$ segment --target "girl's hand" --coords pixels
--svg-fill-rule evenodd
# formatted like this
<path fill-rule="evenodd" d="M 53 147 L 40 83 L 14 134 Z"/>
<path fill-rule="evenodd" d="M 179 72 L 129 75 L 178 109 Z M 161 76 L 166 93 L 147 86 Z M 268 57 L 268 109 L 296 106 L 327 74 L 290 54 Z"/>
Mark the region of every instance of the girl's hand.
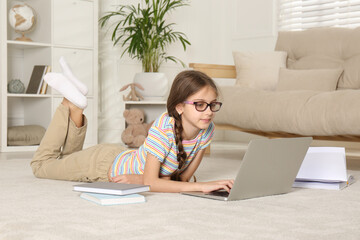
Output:
<path fill-rule="evenodd" d="M 111 181 L 117 183 L 137 184 L 143 184 L 143 175 L 141 174 L 126 174 L 122 175 L 118 175 L 114 177 L 111 178 Z"/>
<path fill-rule="evenodd" d="M 228 192 L 230 192 L 231 187 L 232 188 L 234 181 L 235 180 L 216 180 L 218 181 L 214 181 L 201 183 L 202 184 L 201 189 L 202 192 L 207 193 L 214 191 L 223 189 L 227 191 Z"/>

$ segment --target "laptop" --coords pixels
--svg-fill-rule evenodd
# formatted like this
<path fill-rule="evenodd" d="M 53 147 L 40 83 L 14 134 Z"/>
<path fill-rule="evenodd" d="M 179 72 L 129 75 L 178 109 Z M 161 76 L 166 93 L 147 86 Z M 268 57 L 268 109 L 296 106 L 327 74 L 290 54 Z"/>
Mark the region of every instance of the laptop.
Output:
<path fill-rule="evenodd" d="M 298 138 L 263 139 L 252 140 L 249 144 L 248 148 L 244 156 L 230 193 L 223 190 L 208 193 L 196 192 L 182 192 L 182 194 L 219 200 L 227 201 L 240 200 L 266 196 L 288 193 L 291 189 L 297 174 L 304 159 L 308 149 L 312 141 L 312 137 L 300 137 Z"/>

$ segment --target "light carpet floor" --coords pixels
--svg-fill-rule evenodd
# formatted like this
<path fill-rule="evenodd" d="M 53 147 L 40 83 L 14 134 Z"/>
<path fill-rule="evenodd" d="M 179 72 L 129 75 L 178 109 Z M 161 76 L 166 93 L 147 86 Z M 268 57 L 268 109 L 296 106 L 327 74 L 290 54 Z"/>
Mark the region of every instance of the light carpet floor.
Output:
<path fill-rule="evenodd" d="M 224 202 L 168 193 L 145 193 L 147 203 L 110 206 L 100 206 L 80 198 L 79 193 L 72 191 L 73 182 L 38 179 L 33 176 L 29 164 L 31 154 L 0 154 L 0 240 L 33 239 L 39 240 L 44 239 L 58 240 L 63 239 L 140 239 L 242 239 L 313 240 L 325 239 L 360 240 L 360 182 L 356 181 L 353 185 L 341 191 L 328 190 L 296 189 L 287 194 L 232 202 Z M 197 172 L 198 180 L 203 181 L 235 177 L 240 164 L 244 151 L 213 146 L 211 155 L 206 157 Z M 360 175 L 360 169 L 348 170 L 358 179 Z"/>

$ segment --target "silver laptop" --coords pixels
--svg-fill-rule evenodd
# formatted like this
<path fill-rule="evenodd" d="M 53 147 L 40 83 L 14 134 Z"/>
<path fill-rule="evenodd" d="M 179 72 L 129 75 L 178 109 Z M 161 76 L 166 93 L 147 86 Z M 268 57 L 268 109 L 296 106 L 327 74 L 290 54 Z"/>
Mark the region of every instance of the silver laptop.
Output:
<path fill-rule="evenodd" d="M 303 160 L 312 141 L 312 137 L 300 137 L 298 138 L 266 139 L 259 139 L 251 141 L 241 163 L 240 168 L 234 182 L 233 187 L 229 193 L 225 191 L 217 191 L 209 193 L 195 192 L 182 192 L 182 194 L 219 200 L 229 201 L 246 199 L 286 193 L 290 191 Z"/>

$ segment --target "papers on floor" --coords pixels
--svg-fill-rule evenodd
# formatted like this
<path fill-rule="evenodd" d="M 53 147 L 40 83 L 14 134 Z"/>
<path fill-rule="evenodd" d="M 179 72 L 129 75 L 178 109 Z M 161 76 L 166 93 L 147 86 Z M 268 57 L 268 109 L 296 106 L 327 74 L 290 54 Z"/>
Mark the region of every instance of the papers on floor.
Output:
<path fill-rule="evenodd" d="M 354 182 L 354 178 L 350 175 L 347 174 L 346 161 L 345 148 L 339 147 L 310 147 L 305 157 L 298 173 L 295 181 L 293 187 L 313 188 L 320 189 L 329 189 L 338 190 L 342 189 L 350 184 Z"/>

